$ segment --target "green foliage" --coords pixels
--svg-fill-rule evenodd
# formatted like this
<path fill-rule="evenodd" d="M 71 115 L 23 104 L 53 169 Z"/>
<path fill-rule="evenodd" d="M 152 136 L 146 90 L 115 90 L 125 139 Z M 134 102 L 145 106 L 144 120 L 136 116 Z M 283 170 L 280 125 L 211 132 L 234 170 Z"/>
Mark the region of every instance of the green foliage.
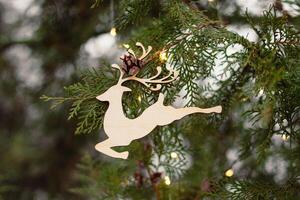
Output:
<path fill-rule="evenodd" d="M 102 127 L 103 118 L 106 108 L 106 104 L 100 104 L 96 97 L 112 85 L 116 78 L 116 73 L 111 71 L 107 66 L 103 66 L 100 70 L 93 69 L 82 74 L 82 82 L 73 84 L 73 85 L 63 88 L 65 89 L 66 97 L 56 97 L 42 96 L 41 99 L 54 102 L 51 108 L 54 108 L 60 104 L 68 101 L 72 101 L 68 119 L 78 118 L 78 122 L 75 134 L 85 133 L 89 133 Z"/>
<path fill-rule="evenodd" d="M 100 3 L 104 0 L 94 0 L 96 1 L 92 4 L 91 8 L 95 8 L 100 5 Z"/>
<path fill-rule="evenodd" d="M 122 14 L 117 18 L 116 23 L 119 29 L 124 29 L 124 28 L 129 26 L 130 25 L 138 25 L 142 23 L 145 23 L 144 18 L 149 15 L 156 2 L 155 0 L 125 0 L 120 3 L 121 11 Z"/>
<path fill-rule="evenodd" d="M 153 135 L 153 153 L 152 160 L 149 165 L 158 171 L 161 168 L 165 169 L 166 173 L 172 178 L 170 179 L 175 179 L 179 177 L 184 173 L 186 166 L 188 162 L 188 156 L 187 147 L 184 143 L 184 139 L 180 134 L 183 130 L 178 126 L 171 125 L 164 127 L 158 129 Z M 173 158 L 171 154 L 175 154 L 177 157 Z M 152 164 L 157 162 L 158 159 L 158 164 Z"/>
<path fill-rule="evenodd" d="M 107 199 L 115 199 L 119 198 L 123 195 L 122 193 L 127 183 L 126 182 L 129 176 L 128 174 L 128 167 L 123 164 L 118 164 L 118 167 L 111 167 L 110 164 L 106 164 L 99 161 L 95 161 L 93 158 L 88 155 L 85 155 L 82 160 L 77 166 L 77 173 L 75 178 L 77 182 L 80 187 L 75 187 L 70 190 L 71 192 L 79 194 L 83 196 L 87 196 L 91 199 L 100 199 L 98 200 Z"/>
<path fill-rule="evenodd" d="M 266 200 L 272 199 L 285 200 L 290 200 L 294 199 L 298 192 L 300 188 L 300 186 L 296 178 L 295 179 L 291 179 L 284 185 L 279 186 L 271 182 L 251 181 L 234 181 L 224 180 L 217 183 L 215 187 L 218 188 L 216 193 L 207 195 L 213 197 L 222 197 L 227 199 L 238 200 L 242 199 L 253 200 L 259 199 Z"/>
<path fill-rule="evenodd" d="M 260 156 L 265 156 L 266 150 L 271 144 L 271 137 L 275 134 L 279 134 L 294 137 L 299 134 L 299 128 L 293 125 L 300 119 L 297 116 L 299 112 L 299 103 L 300 101 L 299 94 L 295 93 L 298 87 L 298 80 L 292 77 L 299 76 L 299 66 L 300 48 L 299 33 L 294 27 L 287 23 L 285 17 L 281 17 L 277 18 L 273 11 L 271 10 L 265 13 L 265 18 L 255 22 L 250 19 L 250 23 L 259 37 L 255 52 L 255 58 L 251 59 L 249 65 L 253 71 L 254 75 L 252 79 L 254 84 L 252 87 L 257 94 L 261 91 L 260 97 L 258 94 L 258 101 L 251 104 L 251 109 L 245 112 L 245 117 L 248 118 L 253 127 L 258 127 L 251 130 L 248 134 L 254 132 L 253 137 L 249 138 L 257 145 Z M 246 142 L 245 138 L 242 139 L 243 143 Z M 263 27 L 259 29 L 255 27 Z"/>

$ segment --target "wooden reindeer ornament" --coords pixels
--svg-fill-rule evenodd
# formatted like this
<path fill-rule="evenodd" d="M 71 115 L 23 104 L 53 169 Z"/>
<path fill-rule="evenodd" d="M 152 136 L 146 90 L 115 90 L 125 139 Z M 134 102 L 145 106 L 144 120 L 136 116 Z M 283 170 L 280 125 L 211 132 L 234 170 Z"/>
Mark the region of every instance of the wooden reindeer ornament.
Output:
<path fill-rule="evenodd" d="M 122 105 L 122 96 L 124 92 L 130 92 L 131 89 L 121 85 L 127 81 L 136 81 L 140 83 L 154 91 L 160 90 L 162 84 L 169 83 L 175 80 L 178 75 L 178 71 L 171 70 L 167 76 L 162 78 L 158 78 L 162 71 L 161 67 L 157 67 L 157 74 L 149 78 L 138 78 L 136 73 L 133 75 L 123 79 L 124 72 L 118 64 L 113 64 L 112 67 L 118 69 L 120 72 L 120 76 L 117 84 L 108 89 L 108 90 L 95 98 L 101 101 L 109 101 L 109 106 L 104 116 L 104 130 L 108 137 L 109 138 L 99 143 L 95 146 L 96 150 L 112 157 L 124 159 L 128 158 L 128 152 L 117 152 L 110 148 L 117 146 L 127 146 L 134 140 L 141 138 L 147 135 L 157 126 L 163 126 L 171 123 L 193 113 L 220 113 L 223 107 L 219 106 L 204 109 L 196 107 L 186 107 L 177 109 L 171 106 L 166 106 L 163 104 L 164 100 L 164 96 L 161 92 L 157 101 L 149 107 L 138 117 L 134 119 L 130 119 L 125 116 Z M 137 43 L 136 45 L 141 47 L 143 51 L 142 57 L 136 58 L 131 49 L 127 51 L 137 59 L 142 60 L 148 55 L 152 48 L 149 46 L 147 52 L 141 43 Z"/>

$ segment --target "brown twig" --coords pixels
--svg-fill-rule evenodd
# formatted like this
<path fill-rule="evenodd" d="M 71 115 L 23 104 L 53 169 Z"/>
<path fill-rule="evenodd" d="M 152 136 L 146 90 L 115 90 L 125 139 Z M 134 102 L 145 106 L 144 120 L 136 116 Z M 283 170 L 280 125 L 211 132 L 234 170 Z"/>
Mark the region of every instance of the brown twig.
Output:
<path fill-rule="evenodd" d="M 146 172 L 147 171 L 149 178 L 150 182 L 155 193 L 156 199 L 156 200 L 160 200 L 161 199 L 160 196 L 160 192 L 157 184 L 152 181 L 151 180 L 151 176 L 152 174 L 150 169 L 148 165 L 146 168 Z"/>

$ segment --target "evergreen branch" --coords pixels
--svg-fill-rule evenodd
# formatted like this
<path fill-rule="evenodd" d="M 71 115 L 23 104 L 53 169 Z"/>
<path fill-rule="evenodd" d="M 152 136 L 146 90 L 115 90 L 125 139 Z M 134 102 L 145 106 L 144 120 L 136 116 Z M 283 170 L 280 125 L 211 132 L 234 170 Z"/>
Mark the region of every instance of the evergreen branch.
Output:
<path fill-rule="evenodd" d="M 204 196 L 220 197 L 227 198 L 234 200 L 247 199 L 251 200 L 258 199 L 277 199 L 282 200 L 291 199 L 295 199 L 299 198 L 299 192 L 300 186 L 297 182 L 300 178 L 294 178 L 287 181 L 286 185 L 279 186 L 273 183 L 268 182 L 254 181 L 246 181 L 248 180 L 240 181 L 232 181 L 226 180 L 219 182 L 216 186 L 217 190 L 213 193 L 208 193 Z"/>
<path fill-rule="evenodd" d="M 103 0 L 94 0 L 96 1 L 92 4 L 91 8 L 95 8 L 98 7 Z"/>
<path fill-rule="evenodd" d="M 110 67 L 104 66 L 103 65 L 103 69 L 99 70 L 92 69 L 92 70 L 82 73 L 82 82 L 76 83 L 64 88 L 66 92 L 66 97 L 51 97 L 44 95 L 41 98 L 42 100 L 47 101 L 52 101 L 54 102 L 51 108 L 54 108 L 59 105 L 66 102 L 72 102 L 70 110 L 68 119 L 77 118 L 79 121 L 76 129 L 75 134 L 86 133 L 90 133 L 95 130 L 99 129 L 102 125 L 104 112 L 106 108 L 106 105 L 96 100 L 96 97 L 109 87 L 113 81 L 117 80 L 117 75 L 115 72 L 111 71 Z"/>

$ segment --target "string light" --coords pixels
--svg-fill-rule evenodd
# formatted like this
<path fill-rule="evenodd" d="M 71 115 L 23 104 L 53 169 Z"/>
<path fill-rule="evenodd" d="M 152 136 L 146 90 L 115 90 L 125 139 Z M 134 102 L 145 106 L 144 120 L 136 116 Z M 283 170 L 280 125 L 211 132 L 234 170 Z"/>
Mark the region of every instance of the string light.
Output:
<path fill-rule="evenodd" d="M 110 26 L 112 27 L 110 31 L 110 35 L 114 37 L 118 34 L 117 33 L 115 26 L 114 28 L 114 17 L 115 13 L 114 4 L 114 0 L 111 0 L 110 3 L 110 14 L 111 22 Z"/>
<path fill-rule="evenodd" d="M 167 57 L 167 53 L 165 51 L 161 51 L 159 55 L 159 60 L 164 63 L 165 62 L 166 62 L 168 58 Z"/>
<path fill-rule="evenodd" d="M 138 96 L 138 101 L 141 102 L 142 100 L 141 96 Z"/>
<path fill-rule="evenodd" d="M 243 103 L 244 102 L 248 100 L 248 98 L 246 97 L 244 98 L 242 98 Z"/>
<path fill-rule="evenodd" d="M 127 49 L 129 49 L 130 48 L 129 44 L 123 44 L 123 47 Z"/>
<path fill-rule="evenodd" d="M 171 183 L 171 181 L 169 177 L 167 176 L 165 176 L 164 179 L 164 181 L 166 185 L 170 185 Z"/>
<path fill-rule="evenodd" d="M 287 141 L 288 140 L 290 136 L 286 134 L 283 134 L 281 137 L 283 141 Z"/>
<path fill-rule="evenodd" d="M 225 172 L 225 176 L 230 177 L 231 177 L 235 174 L 234 173 L 233 169 L 229 169 Z"/>
<path fill-rule="evenodd" d="M 114 38 L 117 34 L 116 29 L 117 28 L 112 27 L 114 28 L 111 28 L 110 33 Z"/>
<path fill-rule="evenodd" d="M 212 3 L 213 2 L 215 1 L 213 0 L 208 0 L 208 2 Z"/>
<path fill-rule="evenodd" d="M 178 154 L 174 152 L 173 152 L 170 154 L 171 158 L 176 159 L 178 158 Z"/>

